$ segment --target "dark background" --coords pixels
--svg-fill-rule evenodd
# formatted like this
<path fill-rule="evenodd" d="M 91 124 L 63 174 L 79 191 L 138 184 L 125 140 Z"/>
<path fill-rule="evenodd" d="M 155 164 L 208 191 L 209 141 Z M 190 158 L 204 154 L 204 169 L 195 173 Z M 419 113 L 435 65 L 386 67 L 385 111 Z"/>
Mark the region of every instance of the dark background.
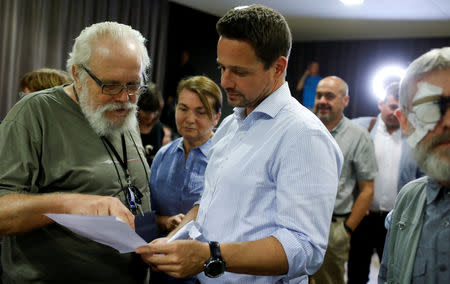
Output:
<path fill-rule="evenodd" d="M 345 110 L 345 115 L 351 118 L 378 114 L 377 100 L 372 91 L 372 79 L 377 70 L 387 65 L 398 65 L 406 68 L 411 61 L 432 48 L 437 48 L 450 45 L 450 38 L 419 38 L 417 39 L 387 39 L 365 40 L 327 41 L 303 42 L 293 42 L 287 73 L 287 79 L 293 96 L 298 98 L 299 94 L 294 90 L 297 82 L 311 60 L 318 60 L 320 64 L 320 73 L 322 77 L 333 75 L 339 76 L 347 82 L 349 86 L 350 103 Z M 168 52 L 164 91 L 165 96 L 173 93 L 176 84 L 174 79 L 179 69 L 179 55 L 182 49 L 188 49 L 191 55 L 190 63 L 193 70 L 192 75 L 206 75 L 213 79 L 216 83 L 220 84 L 220 74 L 216 67 L 216 47 L 218 36 L 215 30 L 215 24 L 219 18 L 175 3 L 169 3 Z M 232 111 L 224 98 L 224 108 L 222 118 Z"/>
<path fill-rule="evenodd" d="M 165 97 L 174 96 L 178 81 L 185 75 L 207 75 L 220 85 L 220 76 L 216 62 L 216 46 L 218 38 L 214 27 L 219 18 L 166 0 L 21 0 L 1 0 L 0 33 L 0 121 L 4 118 L 9 110 L 19 99 L 19 81 L 25 73 L 44 67 L 65 69 L 66 60 L 75 39 L 83 29 L 91 24 L 108 20 L 127 24 L 140 31 L 148 40 L 147 46 L 152 62 L 150 78 L 161 88 Z M 287 78 L 294 97 L 299 98 L 299 94 L 295 90 L 295 85 L 312 59 L 320 61 L 321 76 L 336 75 L 342 78 L 350 85 L 350 103 L 345 112 L 349 118 L 378 114 L 377 101 L 371 90 L 372 79 L 376 70 L 386 65 L 395 64 L 405 67 L 414 59 L 430 49 L 450 45 L 450 37 L 443 38 L 394 39 L 293 42 L 287 73 Z M 190 54 L 190 62 L 185 68 L 180 68 L 180 52 L 186 49 Z M 222 118 L 232 112 L 225 99 Z"/>

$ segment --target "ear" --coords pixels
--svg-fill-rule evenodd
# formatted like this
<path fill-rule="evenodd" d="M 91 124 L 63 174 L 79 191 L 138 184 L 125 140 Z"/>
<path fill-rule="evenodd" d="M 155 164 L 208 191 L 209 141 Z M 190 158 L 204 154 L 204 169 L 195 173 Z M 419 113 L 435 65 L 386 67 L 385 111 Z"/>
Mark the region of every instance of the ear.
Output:
<path fill-rule="evenodd" d="M 80 82 L 78 75 L 76 71 L 77 71 L 76 68 L 77 68 L 76 65 L 72 65 L 72 70 L 71 68 L 73 78 L 75 83 L 78 84 L 79 84 L 79 80 Z"/>
<path fill-rule="evenodd" d="M 344 107 L 346 107 L 348 105 L 350 97 L 347 95 L 346 96 L 345 95 L 343 99 L 344 103 Z"/>
<path fill-rule="evenodd" d="M 408 121 L 406 113 L 402 110 L 401 109 L 397 109 L 394 113 L 397 118 L 399 121 L 402 131 L 405 136 L 409 136 L 413 131 L 414 128 L 413 127 Z"/>
<path fill-rule="evenodd" d="M 383 103 L 381 100 L 378 104 L 378 109 L 379 107 L 380 113 L 382 111 Z"/>
<path fill-rule="evenodd" d="M 279 56 L 273 64 L 274 65 L 272 65 L 275 71 L 275 77 L 278 78 L 285 75 L 284 74 L 286 69 L 287 63 L 287 58 L 283 56 Z"/>
<path fill-rule="evenodd" d="M 219 120 L 221 116 L 221 112 L 217 113 L 213 118 L 214 121 L 213 124 L 215 126 L 217 125 Z"/>

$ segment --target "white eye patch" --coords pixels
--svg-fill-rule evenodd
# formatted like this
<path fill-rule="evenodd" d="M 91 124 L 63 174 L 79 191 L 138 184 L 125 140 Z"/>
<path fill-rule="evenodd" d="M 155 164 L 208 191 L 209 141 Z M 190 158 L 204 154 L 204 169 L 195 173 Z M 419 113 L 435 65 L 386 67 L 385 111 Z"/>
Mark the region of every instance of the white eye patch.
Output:
<path fill-rule="evenodd" d="M 409 122 L 414 126 L 415 130 L 407 139 L 409 145 L 414 148 L 423 138 L 428 132 L 434 129 L 437 123 L 440 119 L 441 113 L 440 115 L 439 105 L 431 101 L 429 102 L 422 103 L 413 107 L 411 112 L 407 116 Z M 442 96 L 443 89 L 439 87 L 429 83 L 425 82 L 420 82 L 417 84 L 418 88 L 412 103 L 414 103 L 437 95 Z"/>

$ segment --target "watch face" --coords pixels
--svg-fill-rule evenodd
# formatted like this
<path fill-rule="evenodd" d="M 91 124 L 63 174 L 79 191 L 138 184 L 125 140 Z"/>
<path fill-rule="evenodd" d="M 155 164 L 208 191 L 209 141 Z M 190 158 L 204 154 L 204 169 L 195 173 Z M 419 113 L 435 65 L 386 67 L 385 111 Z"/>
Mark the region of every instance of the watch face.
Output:
<path fill-rule="evenodd" d="M 225 266 L 223 262 L 223 261 L 216 259 L 214 260 L 212 260 L 206 264 L 205 271 L 206 276 L 216 278 L 214 277 L 218 277 L 223 274 L 225 270 Z"/>

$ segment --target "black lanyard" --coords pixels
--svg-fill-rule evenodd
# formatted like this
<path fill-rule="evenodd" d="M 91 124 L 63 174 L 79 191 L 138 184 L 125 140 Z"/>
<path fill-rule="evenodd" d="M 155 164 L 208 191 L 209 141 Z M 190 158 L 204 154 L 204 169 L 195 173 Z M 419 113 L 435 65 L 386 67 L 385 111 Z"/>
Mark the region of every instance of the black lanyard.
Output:
<path fill-rule="evenodd" d="M 129 207 L 134 214 L 136 214 L 136 209 L 138 209 L 142 215 L 143 213 L 141 206 L 142 202 L 141 200 L 143 196 L 139 189 L 132 185 L 131 179 L 128 168 L 128 164 L 126 146 L 124 134 L 122 134 L 121 137 L 122 146 L 123 154 L 123 161 L 117 151 L 110 141 L 104 136 L 101 136 L 102 141 L 107 144 L 121 166 L 124 173 L 127 184 L 127 190 L 125 190 L 125 194 L 128 201 Z"/>
<path fill-rule="evenodd" d="M 126 146 L 124 135 L 122 133 L 121 137 L 123 156 L 124 160 L 123 161 L 113 145 L 112 144 L 105 136 L 101 136 L 101 138 L 109 147 L 118 161 L 122 168 L 124 172 L 127 183 L 131 184 L 131 182 L 128 168 L 128 164 Z"/>
<path fill-rule="evenodd" d="M 125 138 L 123 133 L 121 136 L 123 155 L 123 161 L 115 148 L 112 144 L 106 137 L 102 136 L 100 137 L 103 143 L 108 145 L 111 150 L 121 166 L 123 170 L 127 183 L 127 189 L 124 188 L 121 181 L 120 182 L 126 198 L 128 207 L 135 215 L 138 209 L 142 215 L 144 215 L 141 207 L 143 194 L 139 190 L 138 188 L 132 185 L 130 176 L 128 168 L 128 163 L 126 147 Z M 77 101 L 80 103 L 80 100 L 73 84 L 73 91 Z M 145 167 L 139 153 L 138 154 L 140 159 L 145 169 Z M 111 159 L 115 167 L 115 163 L 111 156 Z M 106 145 L 104 145 L 108 152 L 110 154 Z M 120 176 L 118 172 L 117 173 L 120 181 Z M 133 141 L 134 144 L 134 139 L 130 136 Z M 146 175 L 147 177 L 147 172 L 145 171 Z"/>

